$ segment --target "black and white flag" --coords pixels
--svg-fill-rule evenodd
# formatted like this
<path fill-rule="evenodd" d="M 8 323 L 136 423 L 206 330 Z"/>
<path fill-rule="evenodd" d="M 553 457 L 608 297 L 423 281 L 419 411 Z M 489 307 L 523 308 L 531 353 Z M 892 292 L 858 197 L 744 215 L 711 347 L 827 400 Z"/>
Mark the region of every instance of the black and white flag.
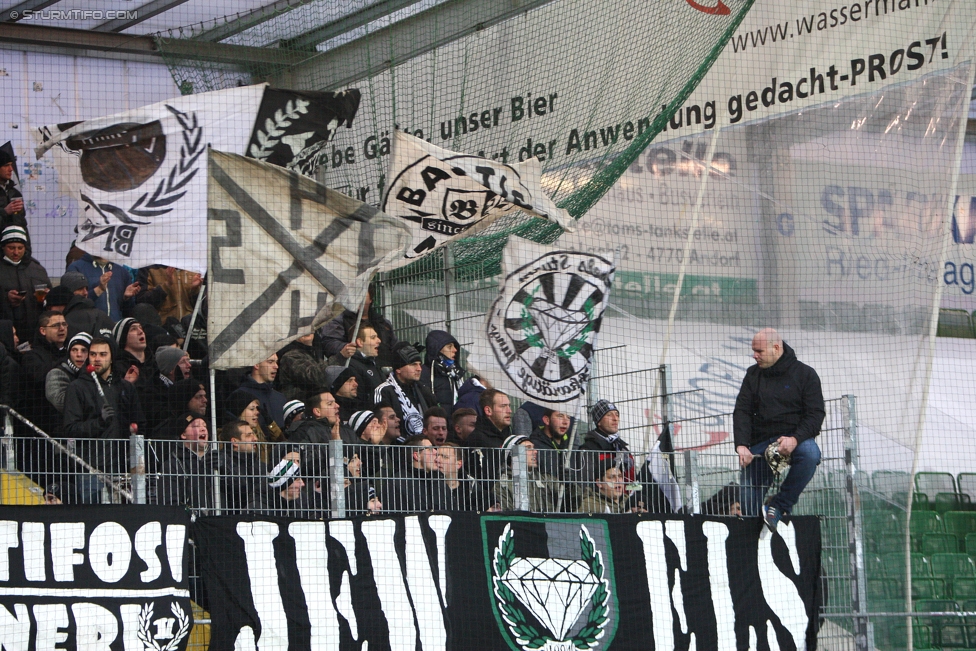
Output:
<path fill-rule="evenodd" d="M 207 186 L 206 147 L 247 156 L 312 175 L 339 125 L 350 125 L 359 106 L 359 91 L 304 93 L 272 89 L 263 84 L 175 98 L 111 116 L 40 128 L 41 143 L 35 150 L 38 159 L 52 149 L 62 194 L 77 197 L 81 205 L 76 245 L 89 253 L 132 267 L 162 264 L 201 273 L 207 272 L 206 219 Z"/>
<path fill-rule="evenodd" d="M 794 517 L 780 524 L 776 536 L 760 536 L 761 526 L 755 519 L 618 515 L 532 517 L 528 514 L 456 513 L 366 518 L 359 520 L 301 521 L 278 518 L 199 518 L 193 534 L 209 594 L 212 620 L 211 651 L 311 650 L 342 651 L 609 651 L 724 649 L 814 649 L 820 621 L 820 529 L 817 517 Z"/>
<path fill-rule="evenodd" d="M 337 92 L 300 92 L 267 88 L 262 99 L 246 154 L 249 157 L 293 170 L 313 178 L 318 167 L 328 156 L 327 146 L 340 126 L 351 127 L 360 103 L 360 90 L 353 89 Z"/>
<path fill-rule="evenodd" d="M 469 365 L 472 370 L 485 377 L 499 390 L 572 415 L 584 399 L 596 339 L 608 301 L 615 269 L 613 262 L 601 256 L 542 245 L 517 237 L 510 237 L 503 254 L 503 276 L 498 297 L 490 309 L 482 331 L 465 338 L 474 342 L 469 348 Z"/>
<path fill-rule="evenodd" d="M 210 254 L 208 329 L 211 367 L 218 369 L 250 366 L 265 359 L 293 339 L 309 333 L 333 316 L 340 307 L 354 308 L 363 302 L 369 280 L 376 268 L 402 256 L 410 237 L 405 225 L 374 208 L 317 183 L 298 173 L 237 155 L 210 150 L 208 214 Z"/>
<path fill-rule="evenodd" d="M 519 211 L 555 222 L 566 231 L 573 231 L 573 220 L 566 211 L 557 207 L 542 190 L 541 163 L 535 157 L 520 163 L 507 164 L 480 157 L 446 150 L 398 130 L 395 135 L 388 176 L 390 181 L 381 206 L 386 213 L 401 219 L 411 227 L 413 240 L 404 260 L 399 264 L 405 264 L 456 238 L 471 235 L 487 227 L 499 217 Z"/>
<path fill-rule="evenodd" d="M 38 159 L 52 149 L 62 193 L 77 197 L 81 205 L 76 246 L 90 253 L 132 267 L 162 264 L 201 273 L 206 273 L 206 204 L 207 198 L 206 147 L 244 154 L 265 88 L 264 84 L 176 98 L 107 117 L 41 128 L 42 143 L 35 149 Z"/>

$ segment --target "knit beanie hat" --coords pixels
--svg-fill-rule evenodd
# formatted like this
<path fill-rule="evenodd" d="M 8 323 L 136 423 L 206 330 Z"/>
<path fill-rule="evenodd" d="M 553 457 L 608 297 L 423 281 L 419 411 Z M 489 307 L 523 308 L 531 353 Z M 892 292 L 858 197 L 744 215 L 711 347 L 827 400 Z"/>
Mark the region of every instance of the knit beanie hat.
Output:
<path fill-rule="evenodd" d="M 163 375 L 167 375 L 173 371 L 181 360 L 187 355 L 182 349 L 169 346 L 158 347 L 156 351 L 155 357 L 158 369 Z"/>
<path fill-rule="evenodd" d="M 376 418 L 376 414 L 370 410 L 364 410 L 353 413 L 349 419 L 348 424 L 355 432 L 357 436 L 361 437 L 366 430 L 371 421 Z"/>
<path fill-rule="evenodd" d="M 269 487 L 274 488 L 285 488 L 289 485 L 296 479 L 300 477 L 300 468 L 298 463 L 290 459 L 283 459 L 267 474 Z"/>
<path fill-rule="evenodd" d="M 297 416 L 305 411 L 305 404 L 298 400 L 293 400 L 286 402 L 283 408 L 283 416 L 285 427 L 288 427 Z"/>
<path fill-rule="evenodd" d="M 326 386 L 323 390 L 335 394 L 349 378 L 353 376 L 354 372 L 351 368 L 340 366 L 328 366 L 325 371 Z"/>
<path fill-rule="evenodd" d="M 607 400 L 602 399 L 593 405 L 591 412 L 591 418 L 594 425 L 598 425 L 600 421 L 607 414 L 613 411 L 619 411 L 614 404 Z"/>
<path fill-rule="evenodd" d="M 16 158 L 9 153 L 10 152 L 4 150 L 0 150 L 0 166 L 2 166 L 15 162 Z"/>
<path fill-rule="evenodd" d="M 118 345 L 120 349 L 124 348 L 126 343 L 128 333 L 131 326 L 137 322 L 134 318 L 126 317 L 117 322 L 112 329 L 112 336 Z"/>
<path fill-rule="evenodd" d="M 422 358 L 420 354 L 415 347 L 405 342 L 398 342 L 392 352 L 394 368 L 398 369 L 416 362 L 420 362 Z"/>
<path fill-rule="evenodd" d="M 22 227 L 13 225 L 5 228 L 0 236 L 0 244 L 4 245 L 11 242 L 18 242 L 26 244 L 27 240 L 27 231 Z"/>
<path fill-rule="evenodd" d="M 60 279 L 60 287 L 63 287 L 72 292 L 88 287 L 88 280 L 83 273 L 76 271 L 70 271 L 62 275 Z"/>
<path fill-rule="evenodd" d="M 71 299 L 73 295 L 72 291 L 62 285 L 53 288 L 47 295 L 45 299 L 45 305 L 49 308 L 59 306 L 66 306 Z"/>
<path fill-rule="evenodd" d="M 70 351 L 73 346 L 78 345 L 82 345 L 87 348 L 91 346 L 92 336 L 85 332 L 79 332 L 69 339 L 66 346 L 66 350 Z"/>
<path fill-rule="evenodd" d="M 503 442 L 502 449 L 506 451 L 506 455 L 511 455 L 522 442 L 529 440 L 529 437 L 519 434 L 515 434 L 507 437 Z"/>

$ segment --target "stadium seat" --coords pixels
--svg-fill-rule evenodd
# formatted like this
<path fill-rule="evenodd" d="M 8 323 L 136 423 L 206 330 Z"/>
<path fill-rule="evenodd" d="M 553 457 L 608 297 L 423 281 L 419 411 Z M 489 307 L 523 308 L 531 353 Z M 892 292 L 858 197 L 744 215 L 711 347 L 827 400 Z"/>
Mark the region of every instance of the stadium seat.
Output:
<path fill-rule="evenodd" d="M 976 577 L 955 577 L 951 583 L 952 598 L 961 601 L 971 599 L 976 599 Z"/>
<path fill-rule="evenodd" d="M 939 310 L 939 317 L 937 329 L 937 337 L 976 338 L 969 312 L 961 309 L 951 309 L 943 308 Z"/>
<path fill-rule="evenodd" d="M 959 492 L 965 494 L 969 495 L 972 500 L 976 503 L 976 473 L 960 473 L 957 477 L 957 487 Z"/>
<path fill-rule="evenodd" d="M 951 534 L 941 533 L 923 533 L 921 539 L 921 543 L 919 551 L 927 556 L 939 554 L 948 554 L 955 553 L 958 548 L 958 542 L 955 536 Z"/>
<path fill-rule="evenodd" d="M 965 548 L 966 546 L 966 553 L 972 556 L 976 556 L 976 533 L 966 535 Z"/>
<path fill-rule="evenodd" d="M 965 551 L 965 544 L 968 536 L 973 533 L 976 533 L 976 512 L 969 512 L 949 511 L 942 515 L 946 531 L 948 533 L 954 534 L 960 542 L 961 545 L 959 551 Z"/>
<path fill-rule="evenodd" d="M 929 560 L 932 576 L 950 579 L 957 577 L 976 577 L 976 566 L 971 558 L 967 554 L 953 553 L 936 553 L 929 557 Z"/>
<path fill-rule="evenodd" d="M 910 483 L 908 473 L 901 471 L 879 470 L 872 473 L 872 484 L 875 491 L 887 498 L 890 500 L 895 492 L 907 492 Z"/>
<path fill-rule="evenodd" d="M 913 577 L 912 582 L 912 600 L 921 600 L 944 599 L 949 596 L 946 584 L 946 580 L 942 578 Z M 904 593 L 900 590 L 896 596 L 900 596 Z"/>
<path fill-rule="evenodd" d="M 952 474 L 943 472 L 920 472 L 915 475 L 915 488 L 916 492 L 926 493 L 933 502 L 935 497 L 939 493 L 957 493 L 955 479 Z"/>
<path fill-rule="evenodd" d="M 968 495 L 960 493 L 938 493 L 933 504 L 935 511 L 941 514 L 950 511 L 968 511 L 972 510 L 973 504 L 971 499 Z"/>
<path fill-rule="evenodd" d="M 930 511 L 923 511 L 921 512 L 913 512 L 910 523 L 910 528 L 913 535 L 925 533 L 945 533 L 945 527 L 942 519 L 937 513 Z"/>
<path fill-rule="evenodd" d="M 904 560 L 904 553 L 896 553 L 888 553 L 882 557 L 885 567 L 885 576 L 891 578 L 905 579 Z M 932 577 L 931 565 L 929 559 L 920 553 L 911 554 L 912 572 L 912 576 Z"/>

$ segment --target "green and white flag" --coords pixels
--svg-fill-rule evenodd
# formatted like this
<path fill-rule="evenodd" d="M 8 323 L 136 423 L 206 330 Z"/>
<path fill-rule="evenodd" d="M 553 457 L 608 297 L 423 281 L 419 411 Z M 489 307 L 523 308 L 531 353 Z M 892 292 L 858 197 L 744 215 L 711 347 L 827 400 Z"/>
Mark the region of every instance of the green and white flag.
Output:
<path fill-rule="evenodd" d="M 487 379 L 496 388 L 508 394 L 572 414 L 584 399 L 596 339 L 608 301 L 615 268 L 613 262 L 603 256 L 542 245 L 521 238 L 511 237 L 505 249 L 503 257 L 503 277 L 498 296 L 487 316 L 483 332 L 474 337 L 470 347 L 469 368 Z"/>

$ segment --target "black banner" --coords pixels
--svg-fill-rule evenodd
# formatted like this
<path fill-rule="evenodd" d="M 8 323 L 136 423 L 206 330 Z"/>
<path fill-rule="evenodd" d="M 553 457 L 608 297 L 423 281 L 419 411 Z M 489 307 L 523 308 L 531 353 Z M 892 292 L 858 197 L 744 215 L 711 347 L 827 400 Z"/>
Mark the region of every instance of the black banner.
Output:
<path fill-rule="evenodd" d="M 213 616 L 211 651 L 276 648 L 340 651 L 535 650 L 555 651 L 748 648 L 815 649 L 820 601 L 820 527 L 816 517 L 797 517 L 780 524 L 778 534 L 765 533 L 760 519 L 636 516 L 546 517 L 457 514 L 438 514 L 321 522 L 266 518 L 200 518 L 194 529 Z"/>
<path fill-rule="evenodd" d="M 188 513 L 181 507 L 141 506 L 85 506 L 15 507 L 0 507 L 0 645 L 7 651 L 35 649 L 110 649 L 114 651 L 180 651 L 185 650 L 193 623 L 188 587 L 189 549 L 187 542 Z"/>

